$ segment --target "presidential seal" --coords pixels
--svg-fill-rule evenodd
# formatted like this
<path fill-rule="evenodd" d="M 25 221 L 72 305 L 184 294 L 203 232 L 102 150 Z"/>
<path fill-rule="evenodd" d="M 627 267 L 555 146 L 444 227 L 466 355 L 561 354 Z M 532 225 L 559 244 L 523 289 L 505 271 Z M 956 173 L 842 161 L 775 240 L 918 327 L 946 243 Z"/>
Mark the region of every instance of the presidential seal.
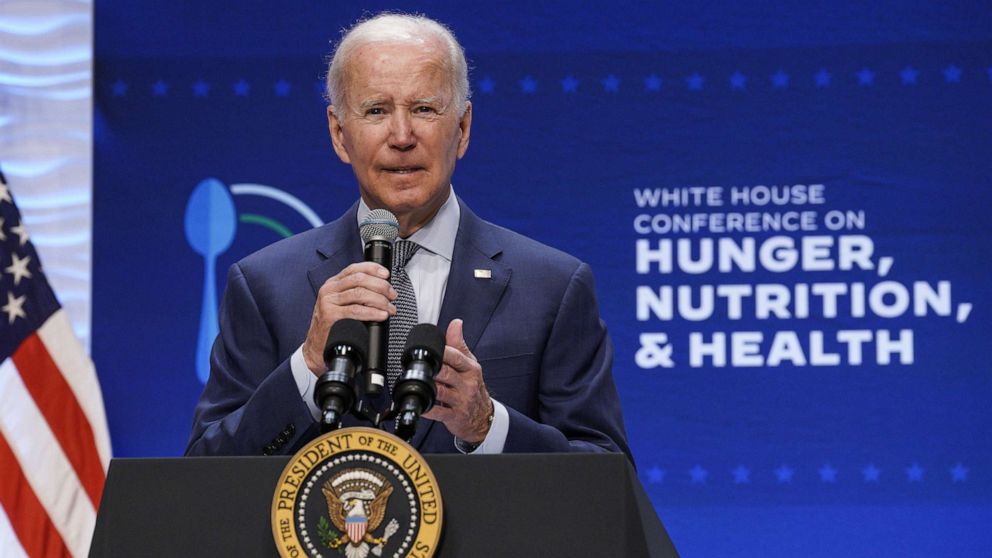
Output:
<path fill-rule="evenodd" d="M 365 558 L 369 556 L 426 558 L 435 555 L 441 531 L 443 511 L 441 496 L 434 476 L 423 457 L 408 444 L 392 434 L 371 428 L 359 427 L 338 430 L 318 437 L 298 452 L 282 472 L 275 490 L 272 506 L 272 529 L 277 548 L 282 558 L 325 557 Z"/>

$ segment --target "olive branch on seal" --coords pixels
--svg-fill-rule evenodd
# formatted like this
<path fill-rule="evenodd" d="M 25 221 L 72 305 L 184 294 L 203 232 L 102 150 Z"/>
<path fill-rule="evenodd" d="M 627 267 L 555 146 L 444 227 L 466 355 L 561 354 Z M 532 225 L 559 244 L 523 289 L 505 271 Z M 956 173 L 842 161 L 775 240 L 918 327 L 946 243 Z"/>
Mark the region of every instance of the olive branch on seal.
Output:
<path fill-rule="evenodd" d="M 342 536 L 331 525 L 325 516 L 320 516 L 317 527 L 317 533 L 320 540 L 327 548 L 336 548 L 339 544 L 339 540 Z"/>

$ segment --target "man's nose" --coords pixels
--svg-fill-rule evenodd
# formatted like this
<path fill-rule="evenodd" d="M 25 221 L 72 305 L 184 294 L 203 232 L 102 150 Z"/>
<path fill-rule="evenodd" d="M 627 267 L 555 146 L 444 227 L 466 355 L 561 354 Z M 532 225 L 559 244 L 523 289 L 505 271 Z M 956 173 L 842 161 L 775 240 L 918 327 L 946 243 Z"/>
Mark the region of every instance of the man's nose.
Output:
<path fill-rule="evenodd" d="M 398 110 L 393 112 L 390 122 L 390 131 L 389 142 L 391 148 L 401 151 L 407 151 L 413 148 L 416 144 L 416 137 L 414 133 L 411 115 L 407 111 Z"/>

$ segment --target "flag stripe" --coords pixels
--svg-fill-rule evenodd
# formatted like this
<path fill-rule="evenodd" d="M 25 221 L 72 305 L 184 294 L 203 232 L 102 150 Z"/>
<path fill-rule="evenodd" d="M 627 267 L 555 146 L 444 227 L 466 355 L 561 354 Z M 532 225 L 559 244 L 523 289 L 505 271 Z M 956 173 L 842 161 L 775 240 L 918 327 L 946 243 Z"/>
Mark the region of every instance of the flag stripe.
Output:
<path fill-rule="evenodd" d="M 30 558 L 26 553 L 13 529 L 4 510 L 2 503 L 0 503 L 0 550 L 5 558 Z M 1 465 L 0 470 L 6 471 Z M 0 479 L 0 483 L 5 482 Z"/>
<path fill-rule="evenodd" d="M 4 436 L 23 472 L 23 476 L 60 534 L 65 544 L 74 556 L 81 557 L 87 554 L 96 521 L 96 511 L 58 442 L 24 384 L 19 373 L 12 360 L 6 359 L 0 366 L 0 416 L 0 435 Z"/>
<path fill-rule="evenodd" d="M 49 354 L 45 346 L 37 335 L 31 335 L 24 340 L 12 357 L 24 384 L 40 410 L 82 483 L 94 507 L 98 509 L 106 473 L 97 452 L 91 427 L 69 386 Z"/>
<path fill-rule="evenodd" d="M 111 447 L 101 391 L 94 365 L 76 337 L 69 320 L 64 310 L 58 309 L 39 329 L 37 333 L 48 350 L 49 354 L 64 377 L 87 418 L 95 439 L 97 448 L 104 471 L 108 468 L 111 455 Z"/>
<path fill-rule="evenodd" d="M 34 558 L 71 556 L 59 533 L 51 521 L 43 507 L 25 479 L 24 474 L 5 437 L 0 434 L 0 471 L 3 471 L 3 477 L 0 481 L 0 503 L 5 511 L 11 527 L 17 538 L 13 543 L 17 544 L 16 548 L 7 545 L 3 539 L 4 535 L 0 534 L 0 550 L 4 556 L 20 551 Z"/>

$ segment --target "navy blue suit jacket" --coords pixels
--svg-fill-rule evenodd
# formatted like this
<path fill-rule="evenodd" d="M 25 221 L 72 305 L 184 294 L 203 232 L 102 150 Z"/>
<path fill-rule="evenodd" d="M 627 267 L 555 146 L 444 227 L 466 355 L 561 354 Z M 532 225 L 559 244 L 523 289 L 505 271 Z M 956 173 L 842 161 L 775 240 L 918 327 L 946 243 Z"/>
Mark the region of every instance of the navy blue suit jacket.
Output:
<path fill-rule="evenodd" d="M 590 267 L 573 257 L 476 217 L 460 199 L 461 215 L 447 285 L 438 323 L 443 332 L 452 319 L 463 318 L 466 343 L 480 362 L 488 391 L 509 411 L 510 423 L 504 452 L 622 451 L 630 456 L 612 373 L 613 348 L 598 311 Z M 363 260 L 356 215 L 357 204 L 337 221 L 275 243 L 231 266 L 220 310 L 220 333 L 212 349 L 210 377 L 195 411 L 193 431 L 186 451 L 187 455 L 251 455 L 295 452 L 320 432 L 299 393 L 289 365 L 290 356 L 305 340 L 319 286 L 347 266 Z M 411 444 L 427 454 L 456 452 L 452 437 L 443 424 L 422 418 Z M 491 278 L 475 278 L 475 269 L 491 269 Z"/>

